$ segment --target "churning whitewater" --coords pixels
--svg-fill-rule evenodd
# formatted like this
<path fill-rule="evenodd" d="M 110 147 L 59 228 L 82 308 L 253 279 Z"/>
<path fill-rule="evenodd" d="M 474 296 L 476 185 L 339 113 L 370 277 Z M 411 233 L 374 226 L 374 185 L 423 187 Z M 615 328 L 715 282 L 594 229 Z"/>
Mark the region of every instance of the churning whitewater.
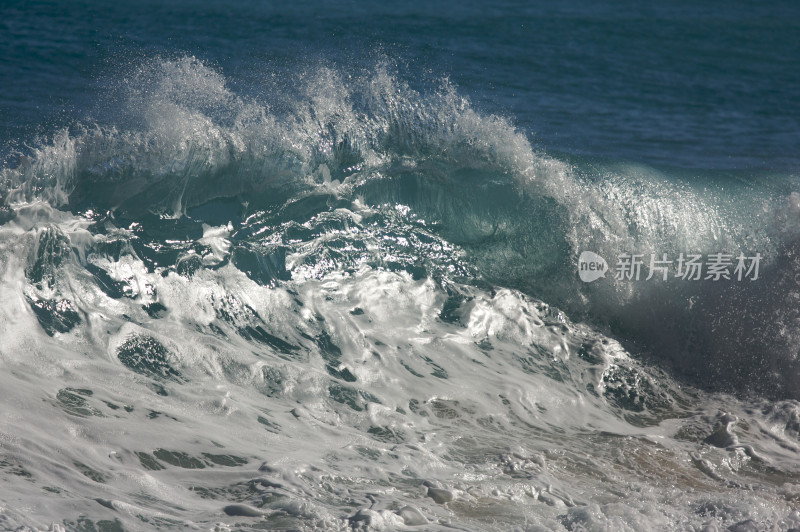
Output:
<path fill-rule="evenodd" d="M 111 107 L 40 141 L 7 151 L 2 171 L 0 225 L 0 402 L 0 527 L 12 530 L 645 530 L 786 530 L 800 527 L 800 364 L 798 360 L 800 199 L 789 175 L 772 175 L 756 184 L 727 175 L 660 170 L 640 165 L 552 156 L 536 149 L 510 119 L 481 113 L 449 81 L 413 90 L 388 63 L 355 72 L 326 68 L 308 70 L 263 96 L 241 95 L 219 70 L 189 56 L 142 60 L 119 81 L 105 104 Z M 576 261 L 583 250 L 605 257 L 612 269 L 620 254 L 729 253 L 763 257 L 758 280 L 629 280 L 609 273 L 591 284 L 580 281 Z"/>

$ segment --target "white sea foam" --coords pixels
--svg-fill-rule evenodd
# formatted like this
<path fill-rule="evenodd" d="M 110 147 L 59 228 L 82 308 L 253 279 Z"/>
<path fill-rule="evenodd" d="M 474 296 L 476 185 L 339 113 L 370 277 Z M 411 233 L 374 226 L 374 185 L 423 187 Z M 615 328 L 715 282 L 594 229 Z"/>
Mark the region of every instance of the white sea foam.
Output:
<path fill-rule="evenodd" d="M 490 292 L 462 286 L 466 299 L 457 311 L 459 324 L 439 319 L 448 297 L 432 280 L 369 268 L 268 288 L 255 283 L 231 265 L 198 271 L 190 277 L 148 271 L 130 255 L 101 265 L 118 280 L 144 287 L 119 300 L 88 289 L 68 266 L 59 275 L 51 295 L 71 300 L 87 320 L 68 333 L 45 334 L 28 305 L 3 309 L 3 468 L 14 498 L 6 498 L 5 525 L 47 528 L 51 521 L 73 527 L 82 514 L 96 522 L 117 520 L 131 528 L 253 524 L 331 529 L 364 526 L 378 530 L 428 523 L 429 529 L 446 528 L 448 523 L 475 530 L 522 528 L 654 530 L 677 526 L 695 530 L 753 519 L 762 526 L 793 527 L 797 519 L 791 508 L 797 444 L 792 401 L 763 410 L 733 399 L 680 390 L 668 378 L 633 361 L 618 343 L 513 290 Z M 704 442 L 719 422 L 713 412 L 724 407 L 739 419 L 730 428 L 740 445 L 725 449 Z M 24 264 L 6 264 L 3 293 L 12 293 L 25 283 Z M 29 232 L 11 223 L 2 234 L 5 249 L 32 242 Z M 167 310 L 153 319 L 140 306 L 154 293 Z M 759 459 L 740 451 L 751 445 Z M 257 336 L 257 326 L 273 337 Z"/>

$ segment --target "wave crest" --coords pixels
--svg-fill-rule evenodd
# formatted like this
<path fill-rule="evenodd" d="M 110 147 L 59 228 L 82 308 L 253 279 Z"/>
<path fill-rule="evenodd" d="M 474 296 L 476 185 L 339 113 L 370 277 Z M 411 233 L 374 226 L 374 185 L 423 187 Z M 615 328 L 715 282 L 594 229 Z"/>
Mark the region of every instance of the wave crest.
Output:
<path fill-rule="evenodd" d="M 525 135 L 519 132 L 503 117 L 479 114 L 447 81 L 423 95 L 397 79 L 385 64 L 378 65 L 371 73 L 355 76 L 325 68 L 298 76 L 299 89 L 290 95 L 274 95 L 274 103 L 235 93 L 221 74 L 192 56 L 175 59 L 153 59 L 143 64 L 120 83 L 122 96 L 111 123 L 76 126 L 13 156 L 13 163 L 2 170 L 2 188 L 7 203 L 43 199 L 57 206 L 90 204 L 112 209 L 124 205 L 126 209 L 164 211 L 179 216 L 188 207 L 223 195 L 250 194 L 281 186 L 298 188 L 379 176 L 389 168 L 447 165 L 470 168 L 485 168 L 530 179 L 553 163 L 534 153 Z"/>

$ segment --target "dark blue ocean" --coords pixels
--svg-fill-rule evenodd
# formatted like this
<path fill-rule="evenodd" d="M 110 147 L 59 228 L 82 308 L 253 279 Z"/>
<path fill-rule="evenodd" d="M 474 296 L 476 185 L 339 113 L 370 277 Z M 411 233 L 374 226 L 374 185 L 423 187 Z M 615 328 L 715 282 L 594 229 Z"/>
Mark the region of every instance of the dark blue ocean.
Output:
<path fill-rule="evenodd" d="M 465 2 L 458 6 L 442 2 L 414 2 L 401 5 L 361 5 L 357 3 L 183 2 L 140 2 L 133 6 L 88 2 L 4 2 L 2 14 L 2 141 L 18 141 L 99 113 L 98 106 L 113 120 L 114 109 L 105 108 L 103 97 L 123 71 L 151 57 L 194 56 L 223 74 L 237 94 L 262 96 L 267 102 L 275 78 L 286 81 L 300 72 L 328 65 L 351 75 L 386 60 L 403 71 L 403 80 L 418 87 L 447 78 L 481 111 L 506 116 L 543 150 L 670 166 L 707 169 L 773 169 L 797 172 L 800 110 L 800 43 L 797 38 L 800 13 L 795 2 L 674 2 L 661 6 L 643 6 L 640 2 L 496 3 Z"/>
<path fill-rule="evenodd" d="M 747 531 L 800 529 L 800 6 L 795 2 L 537 2 L 277 3 L 250 1 L 8 2 L 0 4 L 0 435 L 0 529 L 61 531 L 208 530 L 626 530 Z"/>

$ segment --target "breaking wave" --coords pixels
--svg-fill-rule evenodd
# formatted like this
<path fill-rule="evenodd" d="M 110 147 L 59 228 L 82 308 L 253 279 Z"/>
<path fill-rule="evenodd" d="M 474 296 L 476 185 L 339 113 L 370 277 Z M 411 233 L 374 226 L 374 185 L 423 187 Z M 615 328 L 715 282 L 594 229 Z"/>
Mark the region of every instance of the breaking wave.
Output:
<path fill-rule="evenodd" d="M 34 410 L 5 445 L 10 458 L 0 462 L 21 494 L 69 528 L 88 528 L 82 509 L 90 501 L 109 518 L 88 523 L 101 527 L 213 525 L 220 516 L 264 520 L 270 529 L 445 527 L 455 518 L 474 530 L 501 529 L 533 522 L 552 528 L 673 526 L 676 508 L 687 526 L 755 520 L 787 529 L 800 521 L 790 508 L 797 496 L 798 408 L 798 230 L 800 199 L 791 176 L 754 176 L 681 171 L 546 155 L 506 118 L 480 113 L 446 81 L 422 91 L 411 89 L 387 64 L 357 74 L 325 68 L 297 75 L 291 92 L 258 97 L 235 93 L 223 75 L 192 57 L 145 61 L 117 84 L 118 102 L 106 120 L 77 125 L 8 155 L 1 174 L 0 285 L 7 303 L 0 314 L 5 389 Z M 610 274 L 588 285 L 578 278 L 577 257 L 586 249 L 613 261 L 619 254 L 742 253 L 764 257 L 758 281 L 625 280 Z M 609 491 L 600 505 L 589 494 L 610 481 L 640 490 L 637 501 Z M 1 513 L 3 526 L 30 524 L 22 511 Z M 709 498 L 715 487 L 742 488 Z M 675 496 L 654 503 L 659 488 Z M 739 399 L 709 393 L 734 390 Z"/>

